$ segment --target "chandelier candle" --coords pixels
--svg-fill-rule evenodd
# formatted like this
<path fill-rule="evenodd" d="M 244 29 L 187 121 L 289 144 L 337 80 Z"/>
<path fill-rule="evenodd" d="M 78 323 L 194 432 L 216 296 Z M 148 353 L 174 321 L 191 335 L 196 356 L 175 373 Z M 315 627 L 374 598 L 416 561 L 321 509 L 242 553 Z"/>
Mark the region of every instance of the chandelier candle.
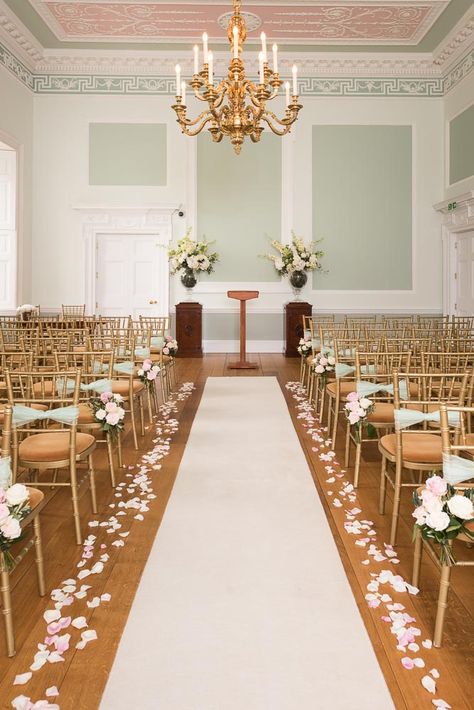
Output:
<path fill-rule="evenodd" d="M 246 77 L 244 62 L 241 57 L 244 44 L 247 37 L 247 30 L 244 18 L 241 14 L 241 0 L 233 0 L 234 12 L 228 24 L 228 38 L 230 43 L 231 57 L 227 75 L 221 80 L 214 81 L 214 56 L 209 50 L 207 33 L 202 34 L 203 48 L 203 67 L 199 70 L 199 47 L 194 46 L 194 73 L 190 83 L 194 97 L 205 104 L 204 110 L 193 120 L 187 117 L 188 100 L 185 87 L 181 85 L 181 68 L 176 65 L 176 103 L 172 106 L 182 131 L 185 135 L 194 137 L 206 128 L 215 142 L 219 143 L 227 136 L 238 155 L 247 136 L 255 143 L 260 140 L 262 132 L 268 127 L 276 135 L 283 136 L 289 133 L 298 116 L 302 106 L 299 102 L 296 64 L 292 69 L 293 93 L 290 98 L 290 82 L 285 83 L 286 109 L 281 119 L 267 107 L 267 103 L 279 96 L 283 82 L 278 71 L 278 48 L 276 44 L 272 45 L 273 57 L 273 69 L 269 68 L 266 33 L 261 32 L 261 51 L 259 55 L 257 83 Z"/>

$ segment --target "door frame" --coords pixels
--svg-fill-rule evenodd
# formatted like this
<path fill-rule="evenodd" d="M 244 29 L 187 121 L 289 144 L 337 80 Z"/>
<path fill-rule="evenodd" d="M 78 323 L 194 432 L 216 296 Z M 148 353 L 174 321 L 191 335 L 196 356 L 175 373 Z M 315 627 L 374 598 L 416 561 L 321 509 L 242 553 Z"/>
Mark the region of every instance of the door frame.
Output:
<path fill-rule="evenodd" d="M 442 263 L 443 273 L 442 277 L 443 291 L 443 315 L 457 315 L 456 309 L 457 287 L 456 279 L 457 259 L 456 251 L 458 235 L 467 232 L 474 230 L 474 189 L 457 197 L 437 204 L 433 207 L 442 214 Z"/>
<path fill-rule="evenodd" d="M 14 150 L 16 155 L 16 187 L 15 202 L 16 224 L 16 237 L 14 251 L 14 267 L 12 277 L 13 279 L 12 292 L 14 300 L 12 313 L 19 303 L 20 297 L 23 293 L 24 281 L 24 269 L 19 267 L 23 263 L 24 247 L 24 233 L 23 214 L 24 196 L 23 192 L 24 180 L 24 146 L 12 135 L 0 129 L 0 142 L 4 143 Z"/>
<path fill-rule="evenodd" d="M 175 205 L 171 207 L 156 208 L 79 207 L 73 208 L 79 215 L 79 229 L 82 235 L 83 245 L 83 270 L 84 276 L 83 295 L 87 313 L 96 314 L 96 297 L 97 257 L 98 239 L 100 235 L 122 235 L 155 236 L 160 247 L 168 250 L 172 237 L 172 215 L 175 209 Z M 167 258 L 160 267 L 160 282 L 157 286 L 157 296 L 163 315 L 169 316 L 170 290 L 170 283 L 168 263 Z"/>

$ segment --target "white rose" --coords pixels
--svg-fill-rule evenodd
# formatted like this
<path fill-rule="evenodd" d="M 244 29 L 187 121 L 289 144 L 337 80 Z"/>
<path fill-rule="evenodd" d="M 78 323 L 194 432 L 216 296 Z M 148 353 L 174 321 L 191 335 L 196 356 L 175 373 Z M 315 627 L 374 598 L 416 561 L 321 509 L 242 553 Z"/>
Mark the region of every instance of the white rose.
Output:
<path fill-rule="evenodd" d="M 277 270 L 280 271 L 283 269 L 283 261 L 280 259 L 276 259 L 274 263 Z"/>
<path fill-rule="evenodd" d="M 104 409 L 101 409 L 97 410 L 95 415 L 98 420 L 104 420 L 106 416 L 106 410 Z"/>
<path fill-rule="evenodd" d="M 472 501 L 464 495 L 455 494 L 447 503 L 449 511 L 455 516 L 462 519 L 467 520 L 471 520 L 474 516 L 474 507 Z"/>
<path fill-rule="evenodd" d="M 364 408 L 364 409 L 368 409 L 372 404 L 372 401 L 367 398 L 361 398 L 359 401 L 360 406 Z"/>
<path fill-rule="evenodd" d="M 328 356 L 328 361 L 331 366 L 334 366 L 336 361 L 335 362 L 335 358 L 331 356 Z"/>
<path fill-rule="evenodd" d="M 144 373 L 143 369 L 139 369 L 137 373 L 139 377 L 141 377 L 145 374 Z"/>
<path fill-rule="evenodd" d="M 427 516 L 426 523 L 427 525 L 436 531 L 443 531 L 449 526 L 450 522 L 450 518 L 448 514 L 442 511 L 434 511 Z"/>
<path fill-rule="evenodd" d="M 119 403 L 123 402 L 123 396 L 119 394 L 114 394 L 114 398 L 117 403 Z"/>
<path fill-rule="evenodd" d="M 29 496 L 28 491 L 26 486 L 22 484 L 16 483 L 7 489 L 6 494 L 7 503 L 12 506 L 15 506 L 25 502 Z"/>

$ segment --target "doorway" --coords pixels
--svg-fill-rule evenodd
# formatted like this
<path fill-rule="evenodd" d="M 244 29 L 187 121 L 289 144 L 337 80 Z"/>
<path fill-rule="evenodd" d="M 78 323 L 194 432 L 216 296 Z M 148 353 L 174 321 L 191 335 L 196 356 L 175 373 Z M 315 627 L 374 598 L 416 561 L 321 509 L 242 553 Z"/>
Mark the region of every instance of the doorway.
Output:
<path fill-rule="evenodd" d="M 17 180 L 17 161 L 18 155 L 17 150 L 8 144 L 0 141 L 0 310 L 10 310 L 16 308 L 17 280 L 17 204 L 18 199 Z"/>
<path fill-rule="evenodd" d="M 158 234 L 145 234 L 122 233 L 118 234 L 98 234 L 96 240 L 96 314 L 106 316 L 131 316 L 136 320 L 140 315 L 155 316 L 168 315 L 168 302 L 164 303 L 160 296 L 163 292 L 163 284 L 159 283 L 163 275 L 163 260 L 167 261 L 167 252 L 158 242 Z"/>
<path fill-rule="evenodd" d="M 456 270 L 455 274 L 456 282 L 456 291 L 455 314 L 461 316 L 470 316 L 474 315 L 474 230 L 457 234 L 457 238 L 455 247 L 456 255 Z"/>

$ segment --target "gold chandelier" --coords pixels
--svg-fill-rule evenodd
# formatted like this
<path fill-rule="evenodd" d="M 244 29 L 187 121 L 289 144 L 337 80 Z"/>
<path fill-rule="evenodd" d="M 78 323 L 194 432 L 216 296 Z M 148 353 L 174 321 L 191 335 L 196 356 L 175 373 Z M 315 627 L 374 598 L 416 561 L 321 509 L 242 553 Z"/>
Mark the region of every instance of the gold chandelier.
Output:
<path fill-rule="evenodd" d="M 244 63 L 240 57 L 247 34 L 245 21 L 240 12 L 241 0 L 233 0 L 234 12 L 228 26 L 228 35 L 233 56 L 227 76 L 215 86 L 213 53 L 208 50 L 208 35 L 203 33 L 203 68 L 199 72 L 199 47 L 194 45 L 194 72 L 190 85 L 196 98 L 200 101 L 207 102 L 208 106 L 194 121 L 187 118 L 186 93 L 186 82 L 181 80 L 181 67 L 176 65 L 176 102 L 172 107 L 175 111 L 183 133 L 189 136 L 197 136 L 206 126 L 215 142 L 221 142 L 224 136 L 229 136 L 235 152 L 239 154 L 245 137 L 249 135 L 253 143 L 260 141 L 265 122 L 276 135 L 283 136 L 289 132 L 302 107 L 299 101 L 297 86 L 297 67 L 293 65 L 292 76 L 292 93 L 290 98 L 290 82 L 285 82 L 286 108 L 284 117 L 280 119 L 265 106 L 267 102 L 277 97 L 283 83 L 278 72 L 278 49 L 276 44 L 273 45 L 273 69 L 269 68 L 265 32 L 261 33 L 262 50 L 259 54 L 259 84 L 255 83 L 246 77 Z"/>

